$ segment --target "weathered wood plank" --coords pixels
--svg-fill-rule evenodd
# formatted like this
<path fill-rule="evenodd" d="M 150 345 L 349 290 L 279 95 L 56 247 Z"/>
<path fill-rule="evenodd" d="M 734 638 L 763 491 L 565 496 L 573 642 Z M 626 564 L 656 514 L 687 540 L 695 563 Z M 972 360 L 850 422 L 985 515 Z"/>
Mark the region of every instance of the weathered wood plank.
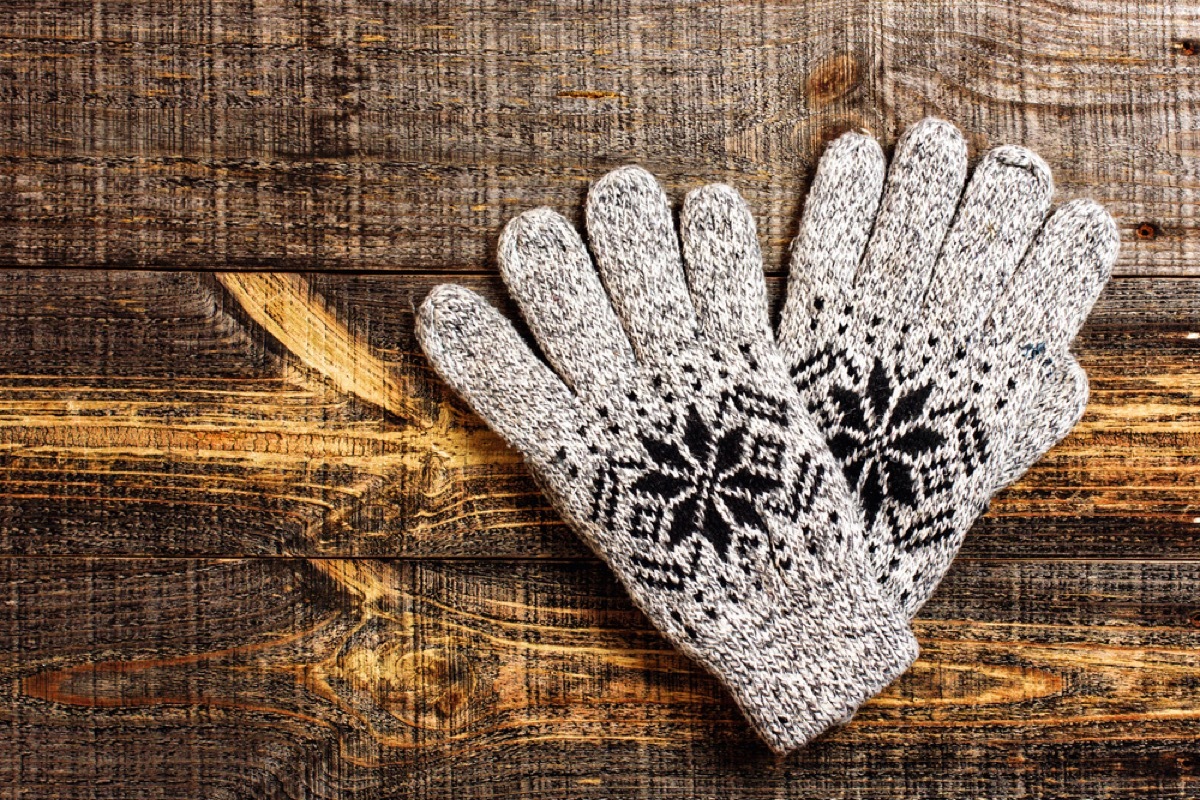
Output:
<path fill-rule="evenodd" d="M 792 204 L 800 174 L 766 162 L 758 142 L 729 146 L 746 129 L 765 122 L 802 141 L 840 118 L 846 90 L 827 82 L 812 101 L 804 84 L 815 70 L 850 47 L 840 0 L 797 4 L 774 1 L 730 6 L 649 0 L 624 9 L 603 3 L 463 4 L 353 0 L 326 3 L 226 0 L 211 3 L 99 4 L 74 0 L 53 6 L 22 0 L 0 22 L 7 59 L 0 80 L 0 263 L 32 265 L 458 269 L 478 270 L 486 265 L 498 227 L 514 210 L 550 203 L 576 211 L 586 182 L 610 166 L 637 160 L 654 167 L 673 161 L 666 177 L 677 186 L 721 168 L 754 174 L 755 191 Z M 792 167 L 808 156 L 785 154 Z"/>
<path fill-rule="evenodd" d="M 322 745 L 330 746 L 348 716 L 327 702 L 314 702 L 293 671 L 326 656 L 354 625 L 356 603 L 306 561 L 276 559 L 259 561 L 7 559 L 0 563 L 0 677 L 7 695 L 0 712 L 0 798 L 281 797 L 282 783 L 309 779 L 322 768 Z"/>
<path fill-rule="evenodd" d="M 235 295 L 209 274 L 62 272 L 0 273 L 0 520 L 0 552 L 21 554 L 225 555 L 242 554 L 581 557 L 586 553 L 547 506 L 515 454 L 451 399 L 415 349 L 411 310 L 437 278 L 239 276 Z M 1076 432 L 1015 487 L 1001 496 L 965 548 L 973 556 L 1196 557 L 1200 526 L 1200 284 L 1190 280 L 1115 280 L 1103 297 L 1076 347 L 1094 385 L 1090 410 Z M 511 311 L 496 280 L 472 279 L 471 284 Z"/>
<path fill-rule="evenodd" d="M 703 181 L 728 180 L 744 192 L 758 215 L 770 268 L 779 267 L 822 142 L 851 126 L 869 127 L 889 142 L 920 113 L 939 112 L 962 125 L 978 147 L 1014 140 L 1035 145 L 1058 173 L 1061 199 L 1092 195 L 1112 206 L 1124 234 L 1120 274 L 1195 273 L 1200 239 L 1195 223 L 1200 183 L 1200 59 L 1182 44 L 1200 30 L 1195 9 L 1178 1 L 1133 5 L 1097 0 L 1067 5 L 1037 0 L 948 8 L 938 3 L 757 0 L 718 5 L 645 0 L 623 7 L 600 2 L 508 4 L 364 0 L 299 3 L 292 0 L 129 3 L 19 0 L 7 4 L 0 28 L 0 265 L 253 269 L 488 270 L 499 225 L 518 211 L 547 203 L 576 218 L 587 181 L 624 162 L 639 161 L 658 173 L 676 197 Z"/>
<path fill-rule="evenodd" d="M 950 5 L 929 0 L 873 0 L 867 13 L 868 47 L 877 67 L 865 76 L 863 112 L 875 128 L 894 134 L 929 113 L 944 116 L 962 126 L 977 149 L 1015 141 L 1027 145 L 1047 158 L 1063 196 L 1090 195 L 1106 205 L 1119 220 L 1125 235 L 1120 271 L 1141 274 L 1196 274 L 1200 210 L 1200 6 L 1174 1 L 1129 4 L 1108 0 L 1016 0 L 1000 3 L 966 3 Z"/>
<path fill-rule="evenodd" d="M 761 0 L 725 5 L 638 0 L 632 4 L 247 0 L 119 2 L 13 0 L 0 15 L 0 266 L 222 269 L 225 273 L 0 272 L 0 686 L 0 798 L 948 797 L 1193 797 L 1200 793 L 1200 675 L 1195 656 L 1200 640 L 1200 282 L 1168 279 L 1114 281 L 1077 346 L 1094 384 L 1090 412 L 1074 435 L 994 505 L 916 625 L 925 652 L 914 670 L 845 727 L 788 760 L 773 760 L 753 739 L 719 686 L 664 643 L 546 505 L 515 456 L 445 392 L 413 347 L 411 308 L 437 280 L 456 272 L 507 309 L 491 257 L 498 228 L 518 210 L 549 203 L 577 220 L 586 183 L 617 164 L 639 160 L 661 175 L 675 198 L 704 180 L 729 180 L 755 208 L 770 269 L 778 270 L 820 144 L 849 126 L 866 126 L 888 142 L 920 115 L 937 112 L 963 125 L 975 151 L 1008 140 L 1034 145 L 1056 169 L 1061 199 L 1091 194 L 1115 210 L 1125 239 L 1120 274 L 1199 275 L 1200 10 L 1186 3 L 1029 0 L 984 4 Z M 256 269 L 392 271 L 400 276 L 228 273 Z"/>
<path fill-rule="evenodd" d="M 852 723 L 789 759 L 776 760 L 753 739 L 720 687 L 657 637 L 605 569 L 596 564 L 261 560 L 25 559 L 0 560 L 0 678 L 9 701 L 0 707 L 0 745 L 24 758 L 0 758 L 0 796 L 75 798 L 148 796 L 263 797 L 831 797 L 1051 796 L 1069 798 L 1184 797 L 1195 791 L 1200 758 L 1197 730 L 1200 564 L 1184 563 L 959 561 L 916 624 L 924 655 L 911 672 L 861 711 Z"/>

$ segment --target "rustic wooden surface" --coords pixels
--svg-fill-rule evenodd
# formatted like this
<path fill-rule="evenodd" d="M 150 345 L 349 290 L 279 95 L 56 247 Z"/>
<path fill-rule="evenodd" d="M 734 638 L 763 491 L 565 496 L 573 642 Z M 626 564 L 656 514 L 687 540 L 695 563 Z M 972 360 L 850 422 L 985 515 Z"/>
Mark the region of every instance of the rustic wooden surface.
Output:
<path fill-rule="evenodd" d="M 9 0 L 0 11 L 0 700 L 0 798 L 463 798 L 1200 797 L 1200 166 L 1200 5 L 1181 3 L 783 0 L 742 4 L 328 0 Z M 478 288 L 508 310 L 491 255 L 498 227 L 517 210 L 548 203 L 577 218 L 586 183 L 609 167 L 635 160 L 658 172 L 675 196 L 707 179 L 734 182 L 755 207 L 769 269 L 777 273 L 821 144 L 852 125 L 889 141 L 927 112 L 962 125 L 975 151 L 1009 140 L 1036 146 L 1055 170 L 1060 200 L 1093 195 L 1116 214 L 1125 240 L 1118 271 L 1075 347 L 1094 387 L 1088 413 L 1076 432 L 995 503 L 915 626 L 924 652 L 916 667 L 842 729 L 782 761 L 758 746 L 716 684 L 670 649 L 545 504 L 516 457 L 443 390 L 414 349 L 411 307 L 447 276 Z"/>

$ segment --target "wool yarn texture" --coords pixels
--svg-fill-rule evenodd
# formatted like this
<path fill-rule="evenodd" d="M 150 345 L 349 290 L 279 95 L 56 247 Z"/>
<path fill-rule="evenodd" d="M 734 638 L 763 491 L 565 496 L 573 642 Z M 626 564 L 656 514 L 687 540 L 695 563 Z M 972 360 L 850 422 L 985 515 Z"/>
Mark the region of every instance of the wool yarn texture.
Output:
<path fill-rule="evenodd" d="M 967 183 L 967 146 L 960 132 L 948 122 L 930 118 L 911 127 L 899 141 L 890 170 L 876 141 L 852 132 L 833 142 L 820 162 L 793 246 L 788 293 L 776 339 L 807 410 L 817 419 L 864 515 L 873 574 L 889 600 L 910 617 L 922 606 L 944 575 L 974 520 L 986 510 L 993 495 L 1019 477 L 1078 423 L 1089 395 L 1086 375 L 1068 349 L 1109 276 L 1118 251 L 1118 234 L 1109 213 L 1091 200 L 1070 201 L 1047 218 L 1053 192 L 1050 170 L 1038 156 L 1023 147 L 1000 146 L 984 155 Z"/>
<path fill-rule="evenodd" d="M 1004 145 L 985 154 L 968 182 L 966 143 L 954 125 L 930 118 L 910 128 L 899 141 L 890 169 L 877 142 L 852 132 L 832 143 L 819 165 L 793 246 L 786 303 L 774 338 L 770 330 L 761 258 L 751 212 L 733 189 L 714 183 L 686 196 L 677 239 L 669 205 L 655 179 L 635 166 L 609 173 L 589 193 L 586 218 L 593 260 L 573 226 L 547 208 L 526 212 L 507 225 L 498 247 L 503 277 L 550 366 L 542 362 L 503 317 L 467 289 L 441 285 L 427 298 L 418 316 L 418 338 L 436 369 L 488 423 L 520 451 L 564 518 L 607 561 L 655 626 L 722 681 L 771 748 L 785 753 L 844 720 L 909 666 L 918 651 L 907 623 L 937 587 L 972 525 L 996 493 L 1019 477 L 1078 423 L 1088 399 L 1087 377 L 1068 349 L 1113 269 L 1119 238 L 1109 213 L 1091 201 L 1070 201 L 1048 217 L 1054 185 L 1045 163 L 1028 149 Z"/>
<path fill-rule="evenodd" d="M 568 523 L 611 566 L 635 602 L 668 638 L 722 681 L 768 746 L 786 753 L 836 725 L 907 669 L 918 653 L 907 616 L 885 597 L 865 547 L 869 539 L 860 505 L 809 410 L 770 327 L 760 250 L 751 213 L 737 193 L 722 184 L 702 187 L 686 196 L 678 237 L 666 195 L 647 171 L 629 166 L 604 176 L 589 192 L 585 217 L 593 260 L 575 228 L 549 208 L 526 212 L 505 226 L 498 254 L 505 282 L 550 367 L 534 353 L 507 319 L 466 288 L 446 284 L 435 289 L 419 309 L 417 337 L 435 369 L 488 424 L 523 454 L 532 472 Z"/>

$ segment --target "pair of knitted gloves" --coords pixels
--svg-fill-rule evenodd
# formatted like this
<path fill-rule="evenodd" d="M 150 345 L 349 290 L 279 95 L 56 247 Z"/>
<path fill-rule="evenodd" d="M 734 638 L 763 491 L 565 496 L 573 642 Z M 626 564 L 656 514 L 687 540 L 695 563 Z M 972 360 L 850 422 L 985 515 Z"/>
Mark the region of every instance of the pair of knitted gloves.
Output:
<path fill-rule="evenodd" d="M 438 286 L 420 308 L 417 336 L 435 368 L 495 430 L 520 451 L 565 519 L 611 567 L 659 631 L 722 680 L 770 748 L 785 753 L 838 724 L 907 669 L 919 651 L 909 623 L 946 571 L 968 528 L 997 492 L 1022 474 L 1079 421 L 1087 399 L 1087 377 L 1067 349 L 1110 274 L 1119 240 L 1110 214 L 1092 201 L 1069 202 L 1047 218 L 1053 185 L 1045 162 L 1024 147 L 1004 146 L 988 152 L 967 182 L 967 146 L 956 127 L 929 118 L 904 133 L 889 169 L 875 140 L 850 132 L 833 143 L 821 160 L 793 247 L 790 282 L 780 325 L 772 332 L 756 225 L 744 200 L 728 185 L 708 185 L 687 194 L 677 233 L 668 200 L 652 176 L 636 166 L 611 171 L 592 187 L 585 206 L 589 246 L 566 220 L 548 208 L 529 211 L 508 223 L 498 244 L 501 273 L 550 366 L 537 357 L 509 322 L 477 295 L 456 285 Z"/>

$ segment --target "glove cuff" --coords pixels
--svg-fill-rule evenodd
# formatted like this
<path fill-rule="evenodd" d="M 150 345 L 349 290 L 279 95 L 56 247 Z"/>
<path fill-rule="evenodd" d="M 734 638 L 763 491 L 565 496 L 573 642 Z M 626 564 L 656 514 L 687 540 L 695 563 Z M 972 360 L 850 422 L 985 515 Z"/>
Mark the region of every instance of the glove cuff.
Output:
<path fill-rule="evenodd" d="M 848 721 L 862 704 L 876 695 L 908 669 L 920 652 L 907 618 L 863 586 L 857 589 L 841 584 L 832 592 L 810 591 L 809 596 L 785 594 L 770 616 L 729 618 L 727 629 L 716 634 L 715 650 L 697 654 L 727 686 L 755 729 L 773 751 L 782 755 L 802 746 L 832 727 Z"/>

